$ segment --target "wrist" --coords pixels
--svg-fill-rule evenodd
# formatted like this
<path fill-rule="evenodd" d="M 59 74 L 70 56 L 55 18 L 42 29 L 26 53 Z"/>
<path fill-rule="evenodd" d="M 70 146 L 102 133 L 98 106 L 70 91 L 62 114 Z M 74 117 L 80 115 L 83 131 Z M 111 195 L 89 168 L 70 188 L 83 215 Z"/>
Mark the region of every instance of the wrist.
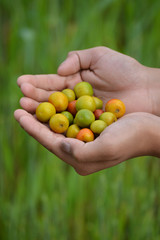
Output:
<path fill-rule="evenodd" d="M 133 131 L 130 131 L 132 142 L 128 141 L 128 146 L 125 147 L 130 150 L 126 152 L 128 154 L 126 158 L 128 159 L 140 156 L 153 156 L 160 157 L 160 118 L 154 115 L 149 113 L 145 113 L 141 112 L 142 113 L 134 113 L 129 115 L 131 116 L 132 114 L 132 120 L 136 123 L 134 129 L 133 127 Z"/>
<path fill-rule="evenodd" d="M 155 124 L 154 118 L 156 117 L 157 119 L 157 116 L 151 115 L 153 114 L 145 113 L 138 113 L 143 115 L 138 119 L 140 125 L 139 126 L 137 130 L 137 133 L 138 137 L 136 142 L 137 148 L 136 146 L 137 152 L 136 156 L 153 156 L 154 151 L 155 147 L 154 143 L 155 139 L 155 127 L 153 130 L 154 122 Z M 139 128 L 139 132 L 138 130 Z"/>
<path fill-rule="evenodd" d="M 152 110 L 152 114 L 154 114 L 158 116 L 160 116 L 160 69 L 145 67 L 146 69 L 146 78 L 148 83 L 148 87 L 149 97 L 151 102 Z"/>

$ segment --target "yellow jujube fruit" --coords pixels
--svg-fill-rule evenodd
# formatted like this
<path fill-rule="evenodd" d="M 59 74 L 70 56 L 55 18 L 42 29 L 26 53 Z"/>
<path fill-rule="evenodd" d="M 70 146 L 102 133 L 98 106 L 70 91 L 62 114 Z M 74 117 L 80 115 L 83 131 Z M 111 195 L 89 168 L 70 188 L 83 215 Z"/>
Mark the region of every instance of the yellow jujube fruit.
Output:
<path fill-rule="evenodd" d="M 69 125 L 69 121 L 65 115 L 58 113 L 60 114 L 56 114 L 50 118 L 49 125 L 52 130 L 57 133 L 63 133 L 68 129 Z"/>
<path fill-rule="evenodd" d="M 66 110 L 68 106 L 68 99 L 66 95 L 64 93 L 60 92 L 56 92 L 52 93 L 49 97 L 49 99 L 47 100 L 55 106 L 57 112 L 61 112 Z"/>
<path fill-rule="evenodd" d="M 42 102 L 44 103 L 40 103 L 36 109 L 36 116 L 39 121 L 44 122 L 50 121 L 48 120 L 50 119 L 52 115 L 56 114 L 56 110 L 54 106 L 51 103 L 47 102 Z"/>

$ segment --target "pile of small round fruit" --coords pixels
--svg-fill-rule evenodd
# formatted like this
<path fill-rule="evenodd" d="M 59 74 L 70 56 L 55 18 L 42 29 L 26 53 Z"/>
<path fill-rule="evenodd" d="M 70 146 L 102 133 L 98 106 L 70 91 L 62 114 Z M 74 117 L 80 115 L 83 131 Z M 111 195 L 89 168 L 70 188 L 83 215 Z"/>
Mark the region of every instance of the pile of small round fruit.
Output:
<path fill-rule="evenodd" d="M 52 93 L 49 97 L 48 102 L 40 103 L 36 110 L 36 116 L 39 121 L 44 122 L 49 122 L 50 129 L 57 133 L 63 133 L 67 137 L 76 138 L 85 142 L 89 142 L 94 140 L 106 127 L 114 122 L 119 118 L 123 116 L 125 112 L 125 105 L 121 100 L 117 99 L 112 99 L 108 101 L 105 105 L 105 111 L 102 110 L 103 106 L 103 102 L 100 98 L 93 96 L 93 89 L 91 85 L 87 82 L 80 82 L 75 85 L 74 90 L 70 89 L 66 89 Z"/>

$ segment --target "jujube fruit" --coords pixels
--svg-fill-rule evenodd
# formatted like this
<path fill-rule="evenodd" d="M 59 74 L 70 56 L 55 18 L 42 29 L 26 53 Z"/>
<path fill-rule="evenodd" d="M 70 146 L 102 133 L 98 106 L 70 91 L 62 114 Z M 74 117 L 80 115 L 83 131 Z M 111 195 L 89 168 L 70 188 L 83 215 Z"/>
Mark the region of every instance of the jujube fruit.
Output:
<path fill-rule="evenodd" d="M 72 138 L 76 138 L 77 135 L 80 130 L 80 127 L 76 124 L 72 124 L 74 125 L 69 126 L 68 130 L 67 128 L 66 136 Z"/>
<path fill-rule="evenodd" d="M 76 137 L 77 139 L 85 142 L 89 142 L 94 140 L 94 136 L 93 132 L 89 129 L 88 128 L 85 128 L 81 129 L 78 133 Z"/>
<path fill-rule="evenodd" d="M 107 126 L 107 125 L 104 121 L 100 120 L 96 120 L 93 122 L 92 123 L 90 126 L 91 131 L 92 129 L 92 132 L 99 135 Z"/>
<path fill-rule="evenodd" d="M 78 111 L 75 117 L 75 123 L 79 126 L 83 128 L 88 127 L 89 127 L 91 123 L 95 120 L 95 116 L 94 116 L 93 112 L 89 111 L 91 110 L 85 109 L 80 109 L 82 110 Z"/>
<path fill-rule="evenodd" d="M 95 116 L 96 121 L 97 120 L 98 120 L 101 114 L 105 112 L 101 109 L 97 109 L 93 112 Z"/>
<path fill-rule="evenodd" d="M 48 101 L 53 104 L 56 109 L 57 112 L 61 112 L 66 110 L 68 106 L 68 99 L 66 95 L 64 93 L 60 92 L 56 92 L 52 93 L 49 97 Z"/>
<path fill-rule="evenodd" d="M 116 121 L 117 121 L 117 119 L 115 115 L 116 114 L 114 114 L 111 112 L 105 112 L 101 114 L 99 118 L 99 119 L 104 121 L 104 123 L 105 121 L 107 125 L 109 125 Z"/>
<path fill-rule="evenodd" d="M 39 121 L 43 122 L 47 122 L 51 117 L 53 115 L 56 113 L 56 109 L 55 108 L 51 103 L 47 102 L 42 102 L 44 103 L 40 103 L 36 109 L 36 116 Z"/>
<path fill-rule="evenodd" d="M 54 115 L 50 118 L 49 125 L 50 127 L 54 132 L 59 133 L 63 133 L 67 130 L 69 126 L 69 122 L 67 118 L 67 117 L 60 113 Z"/>
<path fill-rule="evenodd" d="M 112 99 L 108 101 L 105 106 L 105 110 L 106 112 L 110 112 L 114 113 L 117 118 L 118 118 L 122 117 L 125 113 L 125 105 L 121 100 L 117 99 Z"/>
<path fill-rule="evenodd" d="M 63 93 L 67 96 L 68 100 L 68 102 L 74 101 L 75 99 L 75 94 L 73 90 L 71 89 L 66 89 L 62 90 L 62 92 Z"/>
<path fill-rule="evenodd" d="M 75 100 L 68 103 L 68 105 L 67 110 L 74 116 L 75 116 L 77 112 L 76 107 L 76 101 L 78 100 Z"/>
<path fill-rule="evenodd" d="M 93 89 L 91 84 L 87 82 L 83 81 L 84 82 L 80 82 L 75 85 L 74 90 L 75 93 L 77 97 L 78 98 L 84 95 L 94 96 L 93 95 Z"/>
<path fill-rule="evenodd" d="M 96 108 L 97 109 L 102 109 L 103 105 L 103 102 L 100 98 L 93 96 L 94 102 L 95 100 Z"/>
<path fill-rule="evenodd" d="M 83 95 L 85 96 L 82 96 L 77 99 L 76 106 L 76 110 L 78 111 L 82 109 L 87 109 L 93 112 L 95 111 L 96 107 L 95 101 L 94 101 L 93 97 L 87 95 Z"/>
<path fill-rule="evenodd" d="M 69 121 L 69 125 L 71 125 L 73 122 L 73 116 L 70 112 L 66 111 L 65 111 L 61 112 L 61 113 L 66 116 Z"/>

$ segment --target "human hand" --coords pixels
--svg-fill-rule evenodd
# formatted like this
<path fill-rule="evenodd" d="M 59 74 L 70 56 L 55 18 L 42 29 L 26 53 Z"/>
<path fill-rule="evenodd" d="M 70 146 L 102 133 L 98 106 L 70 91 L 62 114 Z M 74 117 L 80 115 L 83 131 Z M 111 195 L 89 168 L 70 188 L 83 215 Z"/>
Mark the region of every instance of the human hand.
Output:
<path fill-rule="evenodd" d="M 130 57 L 105 47 L 95 47 L 97 48 L 86 49 L 88 50 L 74 51 L 69 53 L 67 59 L 60 65 L 58 70 L 58 74 L 62 76 L 68 77 L 72 76 L 74 80 L 87 81 L 93 86 L 94 90 L 94 94 L 99 97 L 106 103 L 109 99 L 113 98 L 117 98 L 122 100 L 126 104 L 127 113 L 136 112 L 146 112 L 155 114 L 160 116 L 159 103 L 160 105 L 160 70 L 147 67 L 144 66 L 134 59 Z"/>
<path fill-rule="evenodd" d="M 157 131 L 160 127 L 160 121 L 158 117 L 151 114 L 145 113 L 135 113 L 129 114 L 123 117 L 105 129 L 98 138 L 96 138 L 93 142 L 85 143 L 76 139 L 67 138 L 61 134 L 57 134 L 53 132 L 45 125 L 36 120 L 33 115 L 24 110 L 20 109 L 15 111 L 15 117 L 16 119 L 24 129 L 27 132 L 51 152 L 56 155 L 60 158 L 65 162 L 70 165 L 81 175 L 86 175 L 111 167 L 131 158 L 143 155 L 151 155 L 160 156 L 160 152 L 157 153 L 159 148 L 157 139 L 160 139 L 160 135 Z"/>
<path fill-rule="evenodd" d="M 102 99 L 105 104 L 110 98 L 117 98 L 122 100 L 126 106 L 126 113 L 137 112 L 146 112 L 155 114 L 160 116 L 160 110 L 159 106 L 160 102 L 160 70 L 146 67 L 142 65 L 134 59 L 105 47 L 97 47 L 95 48 L 79 51 L 74 51 L 69 53 L 67 58 L 58 68 L 58 75 L 53 74 L 47 75 L 29 75 L 23 76 L 18 79 L 18 83 L 25 97 L 21 99 L 20 103 L 23 108 L 32 112 L 34 111 L 35 105 L 38 106 L 39 102 L 48 100 L 49 95 L 56 90 L 61 90 L 65 88 L 73 88 L 75 84 L 81 81 L 88 81 L 93 87 L 94 91 L 94 95 Z M 32 99 L 31 104 L 30 103 L 30 99 Z M 33 104 L 33 111 L 31 108 Z M 30 108 L 27 108 L 28 104 Z"/>

